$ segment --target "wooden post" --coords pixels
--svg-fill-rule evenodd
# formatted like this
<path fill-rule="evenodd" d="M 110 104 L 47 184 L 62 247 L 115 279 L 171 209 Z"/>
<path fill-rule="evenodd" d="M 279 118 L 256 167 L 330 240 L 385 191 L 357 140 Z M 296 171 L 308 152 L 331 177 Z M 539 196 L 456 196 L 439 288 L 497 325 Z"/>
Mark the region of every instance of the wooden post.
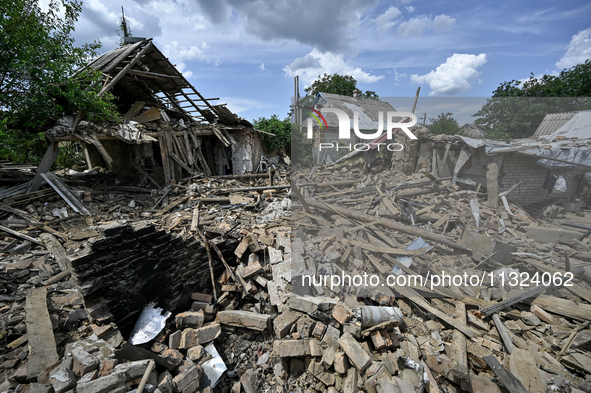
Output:
<path fill-rule="evenodd" d="M 487 180 L 487 199 L 489 207 L 498 208 L 499 204 L 498 189 L 498 183 L 499 171 L 498 164 L 494 162 L 490 162 L 487 167 L 487 172 L 486 176 Z"/>
<path fill-rule="evenodd" d="M 160 131 L 158 134 L 158 139 L 160 147 L 162 161 L 165 180 L 165 185 L 170 185 L 172 176 L 169 158 L 168 153 L 167 145 L 164 132 Z"/>
<path fill-rule="evenodd" d="M 31 182 L 29 186 L 26 191 L 26 193 L 29 193 L 37 191 L 43 181 L 43 179 L 40 174 L 48 172 L 51 167 L 55 161 L 57 157 L 59 152 L 59 148 L 57 143 L 51 142 L 37 169 L 37 173 Z"/>

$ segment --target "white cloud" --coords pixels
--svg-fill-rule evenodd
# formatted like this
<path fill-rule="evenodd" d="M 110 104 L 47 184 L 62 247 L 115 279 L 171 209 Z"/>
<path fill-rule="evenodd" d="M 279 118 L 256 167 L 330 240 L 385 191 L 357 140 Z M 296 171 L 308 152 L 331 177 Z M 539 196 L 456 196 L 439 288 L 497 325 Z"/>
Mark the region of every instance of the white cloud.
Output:
<path fill-rule="evenodd" d="M 208 49 L 209 47 L 209 45 L 204 41 L 202 41 L 202 48 L 204 49 Z"/>
<path fill-rule="evenodd" d="M 461 54 L 455 53 L 442 64 L 436 68 L 436 70 L 420 76 L 416 74 L 411 75 L 411 81 L 420 84 L 428 84 L 432 90 L 428 95 L 454 95 L 466 93 L 472 89 L 472 85 L 482 73 L 476 70 L 481 66 L 486 63 L 486 54 L 475 55 L 471 54 Z"/>
<path fill-rule="evenodd" d="M 227 108 L 231 108 L 234 113 L 238 114 L 256 109 L 262 109 L 274 107 L 271 104 L 255 100 L 249 98 L 235 97 L 220 97 L 220 102 L 227 103 Z"/>
<path fill-rule="evenodd" d="M 438 31 L 439 32 L 449 30 L 456 20 L 457 19 L 444 14 L 440 14 L 431 19 L 431 16 L 426 15 L 422 15 L 412 18 L 409 20 L 401 23 L 398 28 L 398 34 L 403 37 L 421 35 L 426 29 Z"/>
<path fill-rule="evenodd" d="M 181 60 L 187 60 L 196 59 L 206 60 L 206 57 L 202 51 L 202 50 L 195 46 L 185 47 L 181 45 L 176 41 L 171 41 L 170 44 L 166 44 L 164 47 L 164 52 L 169 56 L 174 59 Z"/>
<path fill-rule="evenodd" d="M 454 23 L 455 23 L 456 19 L 447 15 L 443 14 L 436 16 L 433 21 L 433 25 L 436 31 L 444 31 L 449 30 Z"/>
<path fill-rule="evenodd" d="M 262 70 L 263 72 L 265 69 L 265 65 L 263 62 L 258 68 Z"/>
<path fill-rule="evenodd" d="M 397 7 L 391 6 L 384 13 L 377 17 L 374 21 L 379 29 L 382 31 L 386 31 L 396 23 L 395 19 L 402 13 Z"/>
<path fill-rule="evenodd" d="M 291 77 L 299 75 L 304 85 L 308 86 L 321 75 L 325 73 L 331 75 L 335 73 L 342 75 L 349 75 L 354 77 L 358 82 L 365 83 L 373 83 L 380 80 L 385 76 L 372 75 L 362 70 L 361 68 L 353 66 L 347 62 L 342 54 L 322 53 L 316 49 L 314 49 L 304 57 L 295 60 L 283 69 L 287 76 Z"/>
<path fill-rule="evenodd" d="M 399 83 L 398 83 L 402 78 L 406 78 L 407 76 L 407 74 L 405 73 L 398 73 L 397 69 L 395 67 L 394 69 L 395 77 L 395 81 L 394 85 L 399 85 Z"/>
<path fill-rule="evenodd" d="M 415 10 L 416 9 L 412 6 L 407 6 L 404 8 L 408 11 L 406 12 L 413 13 Z"/>
<path fill-rule="evenodd" d="M 591 28 L 579 32 L 572 37 L 565 54 L 555 65 L 561 69 L 573 67 L 578 64 L 584 63 L 586 60 L 591 58 Z"/>
<path fill-rule="evenodd" d="M 420 35 L 431 21 L 425 16 L 418 16 L 420 17 L 413 18 L 409 20 L 401 23 L 398 29 L 398 34 L 404 37 L 415 35 Z"/>

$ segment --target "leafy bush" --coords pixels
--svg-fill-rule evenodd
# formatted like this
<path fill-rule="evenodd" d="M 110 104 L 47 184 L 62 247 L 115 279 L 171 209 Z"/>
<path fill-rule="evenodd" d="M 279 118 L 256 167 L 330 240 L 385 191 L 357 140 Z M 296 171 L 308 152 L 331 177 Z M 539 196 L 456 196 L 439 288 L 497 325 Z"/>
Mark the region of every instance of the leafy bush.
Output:
<path fill-rule="evenodd" d="M 279 119 L 277 115 L 272 115 L 271 118 L 266 118 L 262 117 L 255 121 L 254 122 L 254 127 L 259 130 L 274 135 L 263 134 L 262 143 L 264 150 L 269 154 L 277 153 L 283 150 L 289 154 L 291 147 L 292 124 L 288 116 L 282 120 Z"/>
<path fill-rule="evenodd" d="M 44 133 L 24 133 L 18 130 L 10 129 L 7 130 L 0 128 L 0 160 L 8 160 L 17 163 L 27 163 L 38 164 L 47 149 Z"/>

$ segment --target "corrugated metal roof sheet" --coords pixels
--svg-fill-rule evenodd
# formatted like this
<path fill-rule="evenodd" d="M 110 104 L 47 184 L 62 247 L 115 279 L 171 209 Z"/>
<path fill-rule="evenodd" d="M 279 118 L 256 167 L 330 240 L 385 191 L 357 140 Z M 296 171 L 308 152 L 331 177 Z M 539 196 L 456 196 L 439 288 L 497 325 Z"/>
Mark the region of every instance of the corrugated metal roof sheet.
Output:
<path fill-rule="evenodd" d="M 564 125 L 575 116 L 579 112 L 566 112 L 562 113 L 557 113 L 547 114 L 536 130 L 533 136 L 537 137 L 551 134 Z"/>

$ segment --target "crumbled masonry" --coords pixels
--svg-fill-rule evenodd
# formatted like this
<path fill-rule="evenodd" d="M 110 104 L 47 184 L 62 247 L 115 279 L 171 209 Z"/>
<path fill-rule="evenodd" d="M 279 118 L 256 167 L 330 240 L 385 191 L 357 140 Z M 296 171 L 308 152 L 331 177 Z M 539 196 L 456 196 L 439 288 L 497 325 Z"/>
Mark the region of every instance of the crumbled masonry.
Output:
<path fill-rule="evenodd" d="M 0 188 L 0 339 L 0 392 L 113 393 L 139 391 L 161 393 L 229 392 L 370 393 L 411 392 L 591 392 L 591 212 L 585 202 L 579 211 L 569 212 L 550 203 L 533 212 L 511 201 L 509 191 L 506 205 L 490 206 L 490 190 L 419 172 L 406 174 L 395 165 L 407 165 L 394 158 L 371 166 L 356 156 L 342 163 L 311 168 L 291 167 L 280 163 L 266 174 L 254 176 L 190 176 L 161 190 L 115 183 L 113 175 L 100 166 L 85 174 L 57 172 L 48 177 L 56 186 L 45 185 L 38 191 L 7 196 L 13 188 Z M 30 168 L 3 163 L 0 168 L 3 177 L 31 179 Z M 149 304 L 171 314 L 162 322 L 145 320 L 137 326 L 142 311 Z M 131 331 L 147 338 L 145 343 L 130 345 Z M 550 219 L 539 213 L 556 207 Z M 468 277 L 456 283 L 452 277 Z M 75 212 L 85 207 L 90 214 Z M 357 283 L 352 277 L 368 278 Z"/>

